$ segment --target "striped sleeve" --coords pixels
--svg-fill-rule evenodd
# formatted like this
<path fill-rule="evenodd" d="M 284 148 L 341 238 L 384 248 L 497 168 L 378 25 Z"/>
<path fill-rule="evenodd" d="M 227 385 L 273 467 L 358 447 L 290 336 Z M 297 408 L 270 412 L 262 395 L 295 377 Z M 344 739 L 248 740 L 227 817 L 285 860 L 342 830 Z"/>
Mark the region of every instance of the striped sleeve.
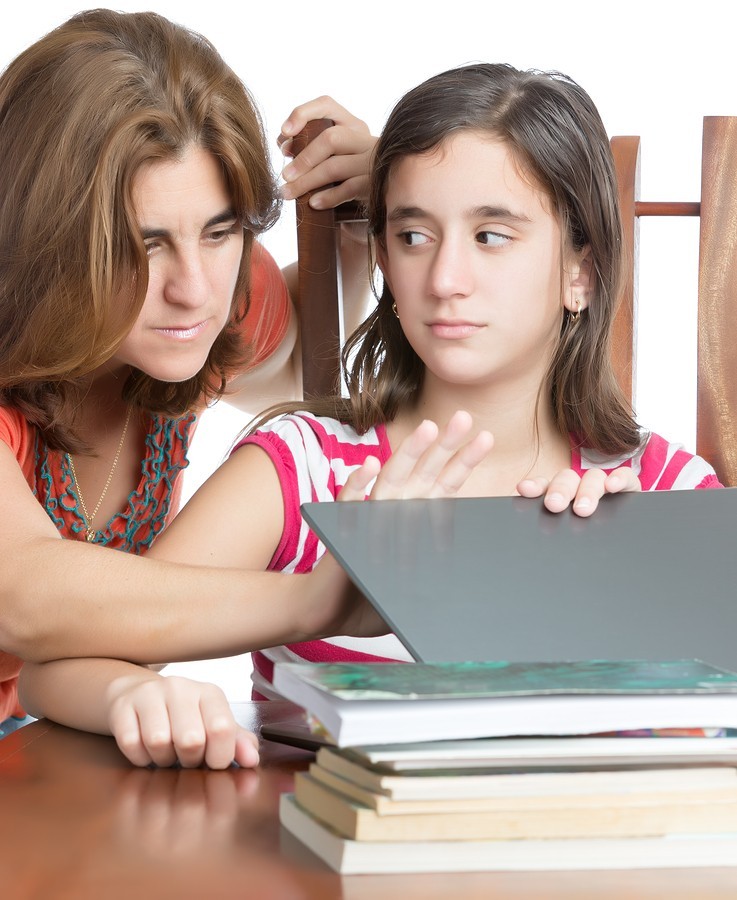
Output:
<path fill-rule="evenodd" d="M 324 552 L 324 547 L 302 519 L 300 507 L 303 502 L 334 501 L 350 474 L 370 456 L 378 457 L 382 465 L 391 453 L 383 428 L 372 429 L 363 435 L 333 419 L 299 413 L 279 418 L 238 444 L 256 444 L 268 454 L 277 471 L 284 501 L 284 529 L 280 543 L 270 565 L 270 569 L 285 572 L 310 572 Z"/>
<path fill-rule="evenodd" d="M 648 433 L 637 451 L 630 456 L 617 459 L 605 458 L 595 452 L 583 449 L 578 456 L 574 450 L 573 459 L 573 466 L 581 475 L 588 468 L 600 468 L 607 472 L 623 466 L 630 466 L 639 478 L 644 491 L 718 488 L 722 487 L 712 466 L 702 458 L 686 451 L 682 445 L 669 442 L 657 434 Z"/>

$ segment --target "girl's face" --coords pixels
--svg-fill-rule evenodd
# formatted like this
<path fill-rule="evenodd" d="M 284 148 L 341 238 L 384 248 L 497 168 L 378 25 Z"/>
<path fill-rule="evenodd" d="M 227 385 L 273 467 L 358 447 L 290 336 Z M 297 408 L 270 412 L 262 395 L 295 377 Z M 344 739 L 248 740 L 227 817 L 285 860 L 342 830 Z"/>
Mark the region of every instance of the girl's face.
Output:
<path fill-rule="evenodd" d="M 134 179 L 132 194 L 141 234 L 148 251 L 149 276 L 146 297 L 138 319 L 116 353 L 113 362 L 132 366 L 161 381 L 179 382 L 194 376 L 204 365 L 214 341 L 228 320 L 243 249 L 243 228 L 235 214 L 219 163 L 210 153 L 192 144 L 181 159 L 154 162 L 143 167 Z"/>
<path fill-rule="evenodd" d="M 379 262 L 394 297 L 401 325 L 411 345 L 426 365 L 429 377 L 460 385 L 514 384 L 538 391 L 560 331 L 563 303 L 575 309 L 577 295 L 585 306 L 580 261 L 572 257 L 561 262 L 562 233 L 547 196 L 521 173 L 506 144 L 475 132 L 459 132 L 430 153 L 403 158 L 391 172 L 386 198 L 386 246 L 379 250 Z"/>

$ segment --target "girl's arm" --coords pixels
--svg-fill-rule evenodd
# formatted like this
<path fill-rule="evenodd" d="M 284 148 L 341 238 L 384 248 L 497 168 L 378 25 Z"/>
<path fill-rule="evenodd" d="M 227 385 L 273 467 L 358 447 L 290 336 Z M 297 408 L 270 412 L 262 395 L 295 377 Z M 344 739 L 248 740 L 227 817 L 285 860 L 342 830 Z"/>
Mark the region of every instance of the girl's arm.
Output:
<path fill-rule="evenodd" d="M 178 762 L 185 767 L 196 767 L 204 764 L 213 769 L 227 768 L 234 761 L 245 768 L 258 765 L 257 741 L 254 735 L 236 723 L 226 697 L 218 687 L 174 676 L 163 677 L 148 669 L 118 660 L 96 659 L 74 659 L 42 664 L 27 663 L 23 668 L 20 683 L 21 702 L 32 715 L 44 715 L 49 708 L 55 712 L 54 718 L 69 726 L 96 733 L 113 735 L 124 755 L 136 766 L 170 766 Z"/>

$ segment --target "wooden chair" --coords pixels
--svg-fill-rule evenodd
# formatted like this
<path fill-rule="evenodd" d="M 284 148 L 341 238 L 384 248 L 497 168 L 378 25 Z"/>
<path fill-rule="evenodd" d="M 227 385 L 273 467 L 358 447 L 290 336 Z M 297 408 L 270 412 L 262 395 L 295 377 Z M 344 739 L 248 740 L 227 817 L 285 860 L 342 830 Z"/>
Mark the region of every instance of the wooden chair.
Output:
<path fill-rule="evenodd" d="M 639 217 L 646 216 L 700 216 L 698 318 L 697 452 L 713 464 L 723 484 L 737 486 L 737 355 L 731 343 L 737 339 L 737 117 L 708 117 L 704 119 L 701 198 L 699 202 L 649 202 L 639 199 L 640 138 L 631 136 L 613 137 L 611 143 L 618 178 L 629 267 L 627 282 L 615 324 L 614 367 L 626 395 L 632 397 L 635 370 Z M 304 396 L 325 395 L 339 386 L 339 355 L 341 343 L 341 286 L 338 244 L 340 222 L 362 219 L 360 207 L 354 202 L 329 211 L 312 211 L 305 197 L 297 202 L 299 298 L 303 367 Z M 305 144 L 330 123 L 311 122 Z"/>
<path fill-rule="evenodd" d="M 342 326 L 342 283 L 339 248 L 341 222 L 362 221 L 365 217 L 358 202 L 350 202 L 330 210 L 314 210 L 308 205 L 309 194 L 296 200 L 298 255 L 298 300 L 301 336 L 303 392 L 304 397 L 328 395 L 340 390 L 340 348 L 345 337 Z M 293 143 L 295 155 L 322 131 L 333 123 L 329 119 L 311 121 Z"/>
<path fill-rule="evenodd" d="M 644 216 L 700 216 L 698 299 L 697 377 L 697 453 L 711 462 L 724 485 L 737 486 L 737 354 L 733 343 L 737 338 L 737 117 L 704 117 L 702 150 L 701 195 L 700 202 L 649 202 L 639 199 L 640 138 L 632 136 L 613 137 L 611 143 L 617 174 L 624 227 L 625 247 L 629 261 L 628 277 L 615 324 L 614 361 L 620 382 L 628 397 L 633 393 L 633 374 L 636 369 L 635 346 L 637 311 L 638 232 L 640 218 Z"/>

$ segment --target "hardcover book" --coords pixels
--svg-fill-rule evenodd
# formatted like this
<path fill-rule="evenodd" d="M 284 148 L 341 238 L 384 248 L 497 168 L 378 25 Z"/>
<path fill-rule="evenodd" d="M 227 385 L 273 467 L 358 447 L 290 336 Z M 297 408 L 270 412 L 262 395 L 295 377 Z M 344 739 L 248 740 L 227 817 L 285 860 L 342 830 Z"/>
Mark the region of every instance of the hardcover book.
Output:
<path fill-rule="evenodd" d="M 666 662 L 596 660 L 553 663 L 508 663 L 504 662 L 415 664 L 388 663 L 338 664 L 286 663 L 275 666 L 274 685 L 284 696 L 303 707 L 327 731 L 338 746 L 346 746 L 518 735 L 561 735 L 649 729 L 696 728 L 737 728 L 737 674 L 692 659 Z"/>

